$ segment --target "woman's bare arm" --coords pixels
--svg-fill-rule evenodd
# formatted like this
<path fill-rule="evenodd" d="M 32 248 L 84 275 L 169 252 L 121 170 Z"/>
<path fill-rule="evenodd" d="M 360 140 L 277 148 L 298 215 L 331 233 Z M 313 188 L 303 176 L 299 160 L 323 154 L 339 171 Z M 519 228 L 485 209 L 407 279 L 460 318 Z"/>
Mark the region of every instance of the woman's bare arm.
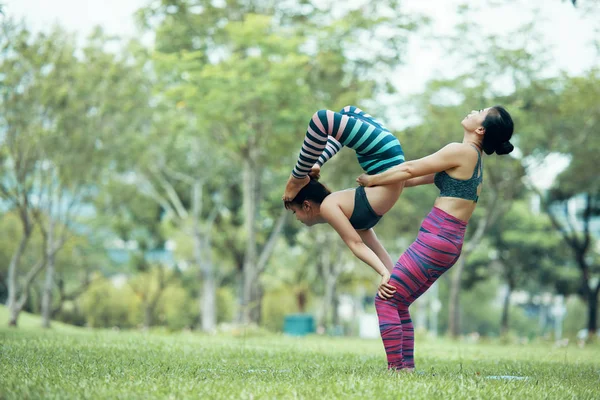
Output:
<path fill-rule="evenodd" d="M 378 292 L 382 298 L 388 298 L 392 297 L 395 291 L 394 287 L 388 283 L 391 275 L 388 269 L 376 254 L 365 244 L 360 236 L 352 226 L 340 207 L 335 202 L 326 200 L 321 205 L 321 215 L 337 232 L 356 257 L 363 261 L 377 272 L 382 278 Z"/>
<path fill-rule="evenodd" d="M 394 267 L 394 263 L 391 257 L 387 251 L 381 243 L 377 237 L 373 229 L 361 231 L 357 232 L 362 239 L 365 244 L 371 249 L 382 262 L 391 274 Z"/>
<path fill-rule="evenodd" d="M 464 144 L 458 143 L 451 143 L 432 155 L 419 159 L 405 162 L 379 174 L 373 175 L 362 174 L 356 181 L 363 186 L 374 186 L 385 185 L 433 174 L 453 168 L 461 165 L 464 160 Z"/>
<path fill-rule="evenodd" d="M 420 177 L 408 179 L 405 184 L 405 187 L 413 187 L 417 186 L 430 184 L 434 183 L 434 179 L 435 175 L 434 173 L 428 175 Z"/>

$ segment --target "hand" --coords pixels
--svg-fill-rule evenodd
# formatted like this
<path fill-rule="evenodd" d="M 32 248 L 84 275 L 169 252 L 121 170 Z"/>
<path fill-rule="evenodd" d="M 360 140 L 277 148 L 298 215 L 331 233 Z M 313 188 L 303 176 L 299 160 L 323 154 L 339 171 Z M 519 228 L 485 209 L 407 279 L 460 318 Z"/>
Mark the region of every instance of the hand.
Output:
<path fill-rule="evenodd" d="M 366 174 L 361 174 L 356 180 L 357 183 L 361 186 L 367 187 L 372 186 L 372 177 Z"/>
<path fill-rule="evenodd" d="M 311 173 L 310 171 L 309 176 L 315 179 L 319 179 L 320 177 L 320 170 L 321 168 L 319 164 L 314 164 L 312 168 L 311 169 Z"/>
<path fill-rule="evenodd" d="M 282 200 L 285 201 L 289 201 L 293 200 L 301 189 L 308 184 L 310 180 L 310 176 L 306 176 L 303 178 L 295 178 L 292 174 L 287 182 L 286 186 Z"/>
<path fill-rule="evenodd" d="M 393 297 L 396 291 L 395 287 L 389 284 L 389 281 L 391 277 L 390 273 L 386 270 L 382 276 L 382 278 L 379 286 L 378 293 L 379 297 L 383 299 L 389 299 Z"/>

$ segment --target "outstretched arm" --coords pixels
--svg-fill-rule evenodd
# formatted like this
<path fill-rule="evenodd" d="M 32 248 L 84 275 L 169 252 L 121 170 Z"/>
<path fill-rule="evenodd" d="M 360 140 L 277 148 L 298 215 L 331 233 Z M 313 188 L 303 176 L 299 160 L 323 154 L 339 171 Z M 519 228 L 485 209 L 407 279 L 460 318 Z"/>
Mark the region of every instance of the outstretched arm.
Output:
<path fill-rule="evenodd" d="M 376 255 L 382 262 L 390 273 L 391 273 L 394 267 L 394 263 L 391 257 L 379 240 L 376 235 L 373 229 L 362 231 L 357 231 L 357 232 L 363 241 Z"/>
<path fill-rule="evenodd" d="M 405 188 L 408 187 L 413 187 L 417 186 L 430 184 L 434 183 L 434 178 L 435 174 L 430 174 L 422 177 L 412 178 L 407 180 L 405 184 Z"/>
<path fill-rule="evenodd" d="M 332 201 L 326 199 L 321 205 L 321 215 L 337 232 L 356 257 L 363 261 L 376 271 L 382 278 L 378 292 L 381 298 L 391 298 L 396 289 L 388 283 L 391 275 L 388 269 L 377 255 L 363 241 L 358 233 L 352 226 L 340 207 Z"/>
<path fill-rule="evenodd" d="M 357 178 L 357 182 L 363 186 L 372 186 L 385 185 L 433 174 L 459 166 L 464 156 L 463 145 L 459 143 L 451 143 L 432 155 L 419 159 L 405 162 L 379 174 L 369 176 L 364 174 Z"/>

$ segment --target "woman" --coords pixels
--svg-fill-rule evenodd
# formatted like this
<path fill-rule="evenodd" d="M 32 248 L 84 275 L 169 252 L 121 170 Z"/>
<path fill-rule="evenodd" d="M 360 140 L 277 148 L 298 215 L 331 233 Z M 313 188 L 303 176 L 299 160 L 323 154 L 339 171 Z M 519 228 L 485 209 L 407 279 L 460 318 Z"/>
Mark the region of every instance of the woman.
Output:
<path fill-rule="evenodd" d="M 283 198 L 286 208 L 294 212 L 298 220 L 309 226 L 319 223 L 329 223 L 339 234 L 354 254 L 381 275 L 380 295 L 393 295 L 394 289 L 387 285 L 393 265 L 392 259 L 378 240 L 372 228 L 377 224 L 383 214 L 390 210 L 402 192 L 405 182 L 398 182 L 366 189 L 362 187 L 332 193 L 317 181 L 321 166 L 344 146 L 354 149 L 361 166 L 369 175 L 385 171 L 404 162 L 404 154 L 398 139 L 378 121 L 358 108 L 348 105 L 338 113 L 328 110 L 321 110 L 315 113 L 311 119 L 297 163 L 288 182 Z"/>
<path fill-rule="evenodd" d="M 461 121 L 464 132 L 462 143 L 451 143 L 432 155 L 396 166 L 375 176 L 361 175 L 357 180 L 360 185 L 370 188 L 410 181 L 411 186 L 434 183 L 440 190 L 440 195 L 436 200 L 433 208 L 422 224 L 416 240 L 402 255 L 394 267 L 389 284 L 395 288 L 395 293 L 391 296 L 380 290 L 375 300 L 381 333 L 390 369 L 414 370 L 414 330 L 408 307 L 420 296 L 444 273 L 452 267 L 460 255 L 467 224 L 476 207 L 483 179 L 482 150 L 489 155 L 495 152 L 499 155 L 509 154 L 514 148 L 510 141 L 514 127 L 509 113 L 500 105 L 482 110 L 473 111 Z"/>

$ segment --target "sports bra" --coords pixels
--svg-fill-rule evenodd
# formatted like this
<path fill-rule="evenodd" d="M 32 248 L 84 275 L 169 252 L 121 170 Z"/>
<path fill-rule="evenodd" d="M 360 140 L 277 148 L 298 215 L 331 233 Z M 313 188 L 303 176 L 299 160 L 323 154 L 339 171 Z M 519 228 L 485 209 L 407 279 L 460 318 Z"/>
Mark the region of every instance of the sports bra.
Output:
<path fill-rule="evenodd" d="M 353 212 L 349 220 L 352 226 L 357 230 L 368 230 L 377 224 L 382 217 L 376 214 L 369 202 L 366 195 L 365 188 L 360 186 L 355 189 L 355 200 Z"/>
<path fill-rule="evenodd" d="M 444 171 L 435 174 L 434 179 L 434 183 L 440 190 L 440 197 L 451 197 L 469 200 L 476 202 L 478 201 L 477 189 L 483 180 L 483 170 L 481 154 L 479 150 L 474 146 L 478 154 L 478 160 L 471 178 L 464 180 L 454 178 L 450 176 Z"/>

